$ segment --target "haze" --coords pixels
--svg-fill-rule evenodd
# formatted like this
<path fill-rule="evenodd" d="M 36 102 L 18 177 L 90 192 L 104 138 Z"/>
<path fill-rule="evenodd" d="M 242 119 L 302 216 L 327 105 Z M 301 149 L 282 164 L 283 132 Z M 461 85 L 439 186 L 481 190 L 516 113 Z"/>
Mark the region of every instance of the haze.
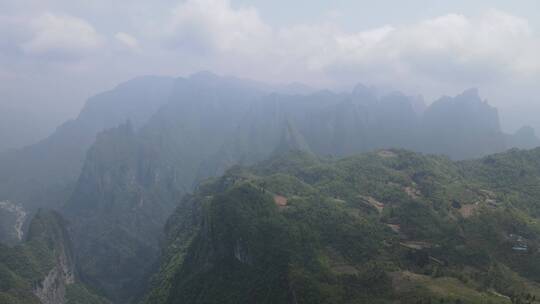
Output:
<path fill-rule="evenodd" d="M 526 124 L 540 130 L 539 106 L 540 60 L 540 40 L 539 36 L 540 4 L 536 1 L 411 1 L 404 2 L 382 1 L 375 5 L 370 1 L 251 1 L 243 0 L 131 1 L 1 0 L 0 9 L 0 150 L 27 145 L 47 136 L 62 122 L 77 115 L 87 98 L 129 79 L 143 75 L 183 76 L 202 70 L 272 83 L 302 82 L 316 88 L 347 89 L 358 83 L 399 90 L 411 95 L 422 94 L 428 103 L 443 95 L 454 95 L 470 87 L 479 87 L 481 96 L 499 109 L 503 129 L 509 133 Z"/>
<path fill-rule="evenodd" d="M 192 0 L 0 0 L 0 303 L 19 304 L 331 304 L 390 303 L 540 304 L 540 30 L 540 5 L 537 0 L 519 1 L 390 1 L 338 0 L 334 1 Z"/>

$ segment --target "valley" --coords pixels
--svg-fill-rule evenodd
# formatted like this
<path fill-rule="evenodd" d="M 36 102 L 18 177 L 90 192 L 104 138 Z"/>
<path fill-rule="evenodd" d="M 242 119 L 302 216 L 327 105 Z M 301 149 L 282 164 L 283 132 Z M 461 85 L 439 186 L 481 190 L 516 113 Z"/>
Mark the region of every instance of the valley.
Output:
<path fill-rule="evenodd" d="M 184 0 L 142 1 L 0 0 L 0 304 L 540 304 L 540 85 L 540 9 L 538 0 L 506 1 L 387 1 Z"/>
<path fill-rule="evenodd" d="M 535 183 L 540 171 L 537 149 L 525 150 L 536 145 L 536 135 L 528 129 L 513 135 L 501 132 L 497 112 L 473 88 L 453 97 L 443 97 L 428 106 L 418 108 L 418 100 L 398 92 L 381 95 L 361 84 L 349 93 L 318 92 L 290 93 L 252 81 L 203 72 L 184 78 L 140 77 L 90 99 L 78 118 L 65 124 L 45 140 L 16 152 L 0 155 L 0 195 L 9 200 L 2 203 L 2 243 L 7 244 L 2 261 L 6 277 L 13 282 L 0 290 L 11 303 L 18 293 L 43 303 L 75 303 L 78 297 L 99 303 L 346 303 L 352 297 L 358 303 L 392 303 L 399 299 L 404 303 L 422 301 L 506 303 L 537 295 L 537 220 L 540 210 L 534 202 L 540 196 Z M 57 245 L 34 245 L 31 229 L 37 217 L 51 211 L 64 232 L 44 231 Z M 29 263 L 29 268 L 20 268 L 18 263 Z"/>

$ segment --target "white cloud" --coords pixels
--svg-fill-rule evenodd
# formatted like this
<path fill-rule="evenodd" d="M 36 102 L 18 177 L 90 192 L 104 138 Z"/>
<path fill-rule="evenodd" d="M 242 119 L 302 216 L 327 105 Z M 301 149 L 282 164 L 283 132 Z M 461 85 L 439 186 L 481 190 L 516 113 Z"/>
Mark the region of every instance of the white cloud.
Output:
<path fill-rule="evenodd" d="M 459 14 L 450 14 L 406 25 L 395 26 L 387 25 L 369 30 L 354 32 L 348 32 L 331 23 L 274 28 L 264 22 L 254 8 L 232 8 L 228 0 L 188 0 L 176 7 L 167 27 L 168 43 L 177 50 L 191 51 L 221 63 L 219 67 L 248 63 L 244 68 L 250 74 L 256 64 L 261 73 L 292 75 L 301 72 L 308 78 L 312 75 L 329 78 L 360 80 L 391 83 L 402 82 L 424 82 L 475 85 L 517 77 L 538 77 L 540 73 L 540 43 L 526 20 L 497 10 L 489 10 L 478 16 L 467 16 Z"/>
<path fill-rule="evenodd" d="M 399 27 L 386 26 L 372 30 L 353 33 L 344 32 L 339 29 L 312 27 L 303 31 L 290 31 L 286 40 L 290 42 L 297 41 L 306 47 L 305 58 L 308 67 L 317 68 L 335 73 L 350 73 L 352 77 L 361 75 L 378 77 L 373 72 L 394 81 L 406 77 L 419 81 L 428 80 L 446 82 L 466 82 L 479 83 L 499 78 L 504 79 L 515 76 L 524 77 L 540 74 L 540 67 L 537 55 L 540 51 L 538 40 L 525 20 L 497 11 L 490 11 L 474 19 L 463 15 L 451 14 Z"/>
<path fill-rule="evenodd" d="M 119 32 L 115 34 L 115 38 L 121 43 L 125 46 L 131 49 L 137 49 L 139 48 L 139 44 L 138 40 L 134 37 L 126 33 L 122 32 Z"/>
<path fill-rule="evenodd" d="M 254 8 L 248 8 L 232 9 L 228 0 L 188 0 L 178 5 L 174 10 L 172 18 L 168 27 L 168 41 L 170 46 L 178 48 L 190 49 L 196 51 L 211 51 L 249 53 L 264 47 L 270 42 L 272 29 L 262 21 Z"/>
<path fill-rule="evenodd" d="M 128 11 L 126 20 L 137 20 L 136 28 L 120 22 L 105 21 L 101 34 L 86 20 L 72 15 L 38 11 L 21 16 L 0 17 L 0 51 L 9 56 L 25 56 L 49 59 L 79 59 L 91 53 L 94 61 L 105 60 L 123 56 L 125 50 L 137 50 L 132 56 L 143 56 L 170 68 L 169 62 L 177 60 L 189 61 L 192 68 L 211 69 L 223 73 L 233 73 L 265 80 L 326 82 L 330 83 L 362 81 L 377 84 L 403 84 L 412 88 L 415 84 L 458 85 L 480 85 L 508 79 L 540 79 L 540 40 L 526 20 L 501 11 L 489 10 L 477 16 L 468 16 L 460 14 L 448 14 L 409 24 L 387 25 L 360 31 L 347 31 L 337 25 L 339 15 L 346 12 L 334 10 L 328 11 L 326 21 L 314 24 L 300 24 L 281 27 L 272 26 L 265 22 L 254 7 L 233 7 L 229 0 L 184 0 L 176 4 L 168 3 L 172 8 L 167 11 L 165 3 L 161 5 L 162 12 L 145 13 L 150 10 L 146 6 L 134 11 Z M 141 64 L 140 69 L 152 73 L 152 67 Z M 103 3 L 98 6 L 101 11 L 109 5 Z M 98 16 L 93 16 L 94 22 L 101 22 Z M 38 17 L 29 19 L 30 14 Z M 123 27 L 120 32 L 115 26 Z"/>
<path fill-rule="evenodd" d="M 82 56 L 98 49 L 103 45 L 103 39 L 89 23 L 82 19 L 67 15 L 57 15 L 47 12 L 34 19 L 29 21 L 29 28 L 32 32 L 32 37 L 21 45 L 22 50 L 27 54 L 47 57 L 57 59 L 67 59 L 78 58 Z"/>
<path fill-rule="evenodd" d="M 491 10 L 475 18 L 452 14 L 431 19 L 397 29 L 377 45 L 376 52 L 385 56 L 391 55 L 409 68 L 413 72 L 444 79 L 444 73 L 460 73 L 489 78 L 495 73 L 500 74 L 494 76 L 507 76 L 512 74 L 535 73 L 540 72 L 538 62 L 534 62 L 540 49 L 538 43 L 538 38 L 534 36 L 526 20 L 499 11 Z M 523 61 L 526 57 L 529 61 L 524 66 Z"/>

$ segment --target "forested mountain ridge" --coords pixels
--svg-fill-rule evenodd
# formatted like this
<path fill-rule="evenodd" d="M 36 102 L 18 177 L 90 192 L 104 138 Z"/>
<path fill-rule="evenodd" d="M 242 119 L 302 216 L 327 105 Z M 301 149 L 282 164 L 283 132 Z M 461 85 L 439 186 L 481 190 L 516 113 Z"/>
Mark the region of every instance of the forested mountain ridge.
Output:
<path fill-rule="evenodd" d="M 0 244 L 0 304 L 28 304 L 32 303 L 53 304 L 69 304 L 73 303 L 106 304 L 110 302 L 98 296 L 81 283 L 76 267 L 70 238 L 65 220 L 57 212 L 39 210 L 31 221 L 26 239 L 23 243 L 11 248 Z"/>
<path fill-rule="evenodd" d="M 532 130 L 524 129 L 514 136 L 501 134 L 496 110 L 482 101 L 474 89 L 453 98 L 442 98 L 426 108 L 418 98 L 396 93 L 385 95 L 378 94 L 374 89 L 359 85 L 350 93 L 314 92 L 289 86 L 273 86 L 232 77 L 220 77 L 205 71 L 186 78 L 156 77 L 140 77 L 120 85 L 112 90 L 90 98 L 78 117 L 59 127 L 56 132 L 43 141 L 16 151 L 0 153 L 0 200 L 14 202 L 31 210 L 40 207 L 56 207 L 68 197 L 84 163 L 86 151 L 93 144 L 97 133 L 130 120 L 136 130 L 150 124 L 146 129 L 154 134 L 173 126 L 160 126 L 159 119 L 164 118 L 194 128 L 213 128 L 213 121 L 229 120 L 227 127 L 234 129 L 233 133 L 223 134 L 224 138 L 213 144 L 222 145 L 220 152 L 206 157 L 205 164 L 198 174 L 203 177 L 220 173 L 229 166 L 239 162 L 246 163 L 263 160 L 277 147 L 287 120 L 301 134 L 311 150 L 321 155 L 343 156 L 380 148 L 397 147 L 424 152 L 442 153 L 457 159 L 476 157 L 513 147 L 530 148 L 540 143 Z M 182 114 L 196 109 L 198 94 L 209 94 L 224 86 L 235 87 L 237 92 L 244 91 L 252 94 L 240 104 L 232 96 L 214 94 L 214 105 L 220 106 L 224 113 L 214 117 L 209 116 L 197 126 L 194 119 Z M 452 117 L 440 117 L 440 113 L 452 112 Z M 167 113 L 180 116 L 167 118 Z"/>
<path fill-rule="evenodd" d="M 145 123 L 148 118 L 162 104 L 166 102 L 174 78 L 160 77 L 140 77 L 120 85 L 113 90 L 99 94 L 89 99 L 86 105 L 76 119 L 69 121 L 58 127 L 56 131 L 49 137 L 37 143 L 15 151 L 0 153 L 0 201 L 9 201 L 23 209 L 29 214 L 33 213 L 39 208 L 60 208 L 68 198 L 84 164 L 87 149 L 93 144 L 97 133 L 106 129 L 115 127 L 128 119 L 138 126 Z M 0 209 L 0 216 L 5 211 Z M 16 241 L 11 239 L 3 241 Z"/>
<path fill-rule="evenodd" d="M 357 86 L 351 93 L 335 93 L 328 91 L 297 93 L 295 87 L 275 87 L 231 77 L 221 77 L 208 73 L 199 73 L 187 78 L 141 78 L 125 84 L 90 101 L 77 120 L 66 125 L 44 142 L 28 148 L 19 155 L 12 154 L 0 159 L 0 175 L 0 201 L 10 201 L 10 205 L 26 207 L 29 215 L 40 206 L 58 209 L 68 221 L 76 264 L 81 280 L 114 302 L 123 303 L 138 300 L 158 262 L 161 237 L 176 245 L 165 248 L 165 255 L 171 258 L 174 265 L 159 275 L 152 277 L 151 286 L 170 286 L 182 257 L 175 252 L 176 248 L 189 249 L 200 228 L 208 229 L 197 192 L 184 200 L 202 181 L 222 174 L 235 165 L 247 166 L 294 151 L 305 152 L 295 161 L 274 162 L 284 171 L 272 181 L 286 187 L 306 189 L 308 182 L 298 183 L 288 172 L 302 165 L 326 163 L 320 159 L 351 156 L 368 151 L 398 147 L 416 151 L 446 153 L 454 159 L 474 157 L 504 150 L 508 144 L 535 146 L 534 130 L 518 132 L 519 138 L 501 133 L 496 110 L 480 99 L 476 90 L 469 90 L 455 97 L 445 97 L 425 109 L 418 98 L 396 93 L 382 95 L 367 87 Z M 196 243 L 201 254 L 185 255 L 194 262 L 181 271 L 190 275 L 197 272 L 198 263 L 211 265 L 215 259 L 221 259 L 222 249 L 217 253 L 205 250 L 219 242 L 219 247 L 229 246 L 218 237 L 210 242 L 207 235 Z M 360 223 L 350 222 L 369 230 L 380 240 L 393 235 L 386 232 L 379 234 L 380 225 L 363 219 Z M 460 166 L 443 157 L 433 157 L 441 160 L 442 170 L 460 171 Z M 344 182 L 333 190 L 335 202 L 340 202 L 348 187 Z M 169 298 L 167 288 L 155 288 L 150 295 L 164 300 Z M 267 200 L 248 188 L 246 203 L 251 200 Z M 188 206 L 189 213 L 177 214 L 172 211 L 178 206 Z M 194 283 L 185 281 L 180 289 L 189 293 Z M 226 183 L 218 187 L 223 192 L 236 191 Z M 364 174 L 381 174 L 369 166 Z M 279 195 L 279 204 L 287 204 L 287 196 Z M 391 194 L 397 191 L 392 183 L 378 188 L 389 187 Z M 14 215 L 2 208 L 0 216 Z M 402 155 L 391 151 L 378 156 Z M 44 158 L 31 158 L 41 152 L 46 153 Z M 274 213 L 263 204 L 261 211 Z M 453 113 L 445 119 L 440 114 L 445 112 Z M 164 225 L 169 228 L 163 237 L 162 230 Z M 255 209 L 254 226 L 259 211 Z M 282 276 L 285 267 L 275 274 Z M 289 298 L 290 294 L 282 294 L 278 297 Z M 440 147 L 452 147 L 445 152 Z M 220 214 L 227 210 L 215 209 Z M 228 227 L 219 227 L 226 233 Z M 241 249 L 237 255 L 245 256 Z"/>
<path fill-rule="evenodd" d="M 156 237 L 170 214 L 183 195 L 190 192 L 196 184 L 208 177 L 219 175 L 230 166 L 237 164 L 251 164 L 265 159 L 276 153 L 298 150 L 308 151 L 316 155 L 333 155 L 342 156 L 386 146 L 403 146 L 413 149 L 421 139 L 419 116 L 413 108 L 409 98 L 400 94 L 378 97 L 368 89 L 357 87 L 352 94 L 337 94 L 330 92 L 321 92 L 308 95 L 267 94 L 258 85 L 232 78 L 221 78 L 205 72 L 189 78 L 177 79 L 167 102 L 138 129 L 129 122 L 117 128 L 103 132 L 90 149 L 80 177 L 70 198 L 64 209 L 67 217 L 73 220 L 75 245 L 80 264 L 87 279 L 104 291 L 109 298 L 120 301 L 130 298 L 157 258 L 159 249 Z M 116 269 L 111 276 L 112 264 Z M 480 101 L 480 108 L 486 105 Z"/>
<path fill-rule="evenodd" d="M 298 86 L 272 86 L 248 80 L 244 80 L 232 77 L 219 77 L 209 72 L 200 72 L 187 78 L 177 77 L 146 76 L 136 78 L 121 84 L 111 90 L 90 98 L 77 118 L 66 122 L 47 138 L 35 144 L 19 149 L 0 153 L 0 201 L 8 201 L 23 209 L 29 214 L 42 207 L 58 209 L 68 200 L 84 165 L 87 151 L 94 142 L 98 133 L 117 126 L 129 120 L 137 130 L 145 126 L 150 118 L 161 112 L 165 114 L 172 94 L 177 103 L 191 98 L 191 105 L 196 104 L 196 92 L 211 92 L 215 86 L 227 85 L 245 88 L 253 92 L 259 92 L 254 98 L 265 93 L 276 91 L 293 93 L 298 92 L 310 92 L 309 88 Z M 0 208 L 0 217 L 12 217 L 13 215 Z M 14 242 L 18 240 L 11 237 L 2 241 Z M 174 113 L 181 113 L 183 109 L 177 109 Z M 231 100 L 222 95 L 224 101 Z M 168 120 L 177 120 L 172 117 Z"/>
<path fill-rule="evenodd" d="M 168 222 L 160 272 L 155 277 L 144 303 L 396 303 L 535 303 L 540 294 L 540 269 L 537 264 L 540 243 L 537 204 L 540 192 L 531 186 L 540 176 L 540 148 L 529 151 L 512 151 L 472 161 L 454 162 L 444 157 L 422 155 L 402 150 L 383 150 L 340 159 L 322 159 L 300 151 L 281 154 L 254 166 L 231 168 L 223 177 L 212 179 L 200 185 L 193 195 L 186 196 Z"/>

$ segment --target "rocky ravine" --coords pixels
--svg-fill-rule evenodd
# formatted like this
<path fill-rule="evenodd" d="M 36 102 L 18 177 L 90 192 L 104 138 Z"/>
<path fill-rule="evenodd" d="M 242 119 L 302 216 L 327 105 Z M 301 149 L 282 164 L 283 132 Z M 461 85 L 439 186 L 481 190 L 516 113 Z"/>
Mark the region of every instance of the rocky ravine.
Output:
<path fill-rule="evenodd" d="M 27 213 L 23 207 L 9 201 L 0 201 L 0 208 L 10 213 L 14 213 L 15 219 L 15 223 L 13 227 L 16 238 L 20 241 L 22 241 L 24 235 L 23 226 L 27 216 Z"/>
<path fill-rule="evenodd" d="M 34 287 L 33 291 L 43 304 L 64 304 L 66 301 L 66 286 L 75 283 L 74 267 L 72 258 L 71 257 L 62 245 L 59 253 L 57 257 L 56 265 L 50 270 L 48 274 L 41 283 Z"/>

